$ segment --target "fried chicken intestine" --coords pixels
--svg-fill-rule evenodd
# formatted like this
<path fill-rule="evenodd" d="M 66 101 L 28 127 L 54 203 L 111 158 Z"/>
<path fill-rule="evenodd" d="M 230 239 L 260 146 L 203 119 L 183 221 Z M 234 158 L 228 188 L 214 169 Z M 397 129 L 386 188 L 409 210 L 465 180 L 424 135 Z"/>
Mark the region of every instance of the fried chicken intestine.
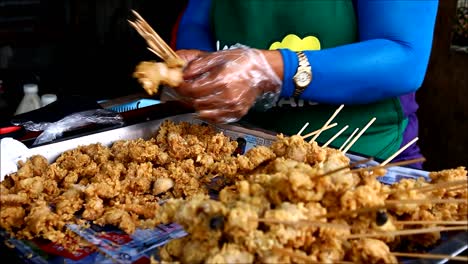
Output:
<path fill-rule="evenodd" d="M 238 143 L 207 126 L 165 121 L 153 139 L 117 141 L 110 148 L 97 144 L 82 146 L 64 153 L 52 164 L 48 165 L 44 157 L 36 156 L 22 164 L 18 172 L 10 175 L 0 184 L 2 210 L 0 212 L 1 226 L 19 237 L 42 237 L 57 241 L 64 240 L 63 227 L 69 223 L 78 223 L 74 215 L 80 211 L 82 218 L 101 225 L 112 224 L 131 234 L 138 227 L 150 228 L 160 223 L 180 223 L 190 235 L 184 238 L 172 241 L 161 249 L 162 261 L 179 261 L 183 263 L 200 263 L 214 261 L 266 262 L 270 261 L 293 262 L 305 262 L 304 257 L 311 261 L 332 262 L 347 260 L 378 262 L 394 261 L 388 247 L 395 248 L 403 243 L 403 238 L 381 234 L 373 239 L 358 239 L 347 241 L 346 237 L 352 234 L 374 234 L 402 229 L 399 220 L 461 220 L 467 218 L 459 212 L 466 212 L 466 204 L 398 204 L 380 211 L 339 215 L 345 211 L 386 206 L 387 199 L 398 200 L 440 198 L 467 198 L 466 189 L 420 192 L 415 189 L 433 184 L 422 179 L 405 180 L 391 186 L 380 183 L 376 178 L 385 174 L 384 169 L 351 173 L 349 168 L 324 176 L 328 172 L 349 165 L 349 160 L 341 151 L 319 147 L 316 142 L 308 143 L 298 136 L 286 137 L 279 135 L 271 147 L 260 146 L 251 149 L 244 155 L 233 155 Z M 466 179 L 466 169 L 460 168 L 431 174 L 434 183 Z M 439 240 L 440 232 L 404 237 L 406 243 L 430 246 Z M 207 183 L 216 178 L 223 178 L 218 201 L 209 196 Z M 313 221 L 332 226 L 294 225 L 284 222 Z M 276 247 L 294 252 L 302 257 L 286 256 L 276 252 Z M 323 217 L 334 212 L 334 216 Z M 165 201 L 161 208 L 158 203 Z M 375 248 L 371 253 L 367 248 Z M 385 220 L 379 219 L 384 214 Z"/>
<path fill-rule="evenodd" d="M 51 164 L 43 157 L 39 155 L 33 156 L 24 162 L 20 162 L 18 172 L 7 175 L 0 185 L 0 215 L 1 221 L 0 226 L 19 238 L 28 238 L 43 237 L 59 243 L 65 241 L 64 229 L 66 224 L 80 224 L 87 220 L 102 225 L 111 224 L 119 227 L 131 235 L 137 227 L 151 228 L 158 224 L 153 219 L 158 209 L 160 199 L 175 198 L 207 193 L 206 183 L 212 177 L 210 166 L 230 158 L 237 146 L 237 142 L 231 140 L 211 127 L 186 123 L 176 124 L 167 120 L 160 127 L 156 135 L 152 139 L 118 140 L 109 147 L 98 144 L 81 146 L 63 153 Z M 208 156 L 211 162 L 203 162 Z M 79 214 L 83 219 L 76 218 Z"/>
<path fill-rule="evenodd" d="M 244 173 L 238 182 L 221 190 L 217 204 L 224 212 L 197 220 L 196 210 L 183 218 L 177 217 L 185 203 L 194 203 L 201 207 L 209 197 L 194 198 L 171 200 L 162 206 L 161 211 L 173 216 L 165 219 L 179 219 L 179 223 L 187 230 L 194 230 L 195 234 L 211 234 L 216 230 L 216 235 L 200 236 L 191 234 L 180 243 L 194 243 L 200 248 L 207 243 L 212 244 L 211 250 L 203 253 L 203 259 L 198 258 L 196 263 L 209 263 L 220 256 L 222 249 L 235 245 L 234 256 L 244 256 L 243 260 L 252 263 L 272 261 L 280 261 L 284 263 L 305 263 L 314 261 L 330 263 L 342 261 L 352 261 L 374 263 L 394 263 L 398 261 L 389 249 L 410 243 L 428 247 L 440 240 L 440 232 L 400 237 L 384 233 L 408 228 L 398 223 L 399 220 L 445 220 L 442 216 L 450 213 L 428 213 L 439 207 L 416 204 L 406 208 L 406 203 L 390 206 L 386 205 L 386 200 L 430 199 L 438 196 L 417 191 L 416 188 L 433 184 L 422 179 L 408 180 L 390 186 L 382 184 L 377 178 L 386 174 L 385 170 L 380 168 L 351 174 L 349 169 L 325 176 L 320 176 L 327 172 L 339 168 L 348 163 L 349 159 L 340 156 L 339 152 L 325 149 L 323 159 L 320 151 L 315 151 L 316 162 L 306 158 L 313 146 L 308 147 L 298 139 L 289 140 L 285 138 L 279 137 L 281 141 L 271 147 L 276 157 L 266 158 L 260 166 L 248 173 Z M 376 238 L 362 238 L 347 240 L 348 235 L 373 234 Z M 299 221 L 313 221 L 333 226 L 310 226 Z M 274 248 L 281 248 L 297 255 L 286 255 L 276 252 Z M 184 258 L 173 257 L 169 259 L 162 257 L 163 261 L 179 261 L 186 263 Z M 366 208 L 378 208 L 362 213 L 345 213 Z M 458 191 L 461 194 L 451 193 L 455 197 L 466 197 L 466 191 Z M 454 174 L 466 177 L 466 171 L 461 169 Z M 300 146 L 298 151 L 289 149 L 292 145 Z M 210 224 L 215 218 L 219 224 L 214 227 Z M 327 157 L 337 160 L 328 162 Z M 324 218 L 329 212 L 331 216 Z M 341 178 L 334 174 L 341 174 Z"/>
<path fill-rule="evenodd" d="M 183 81 L 183 74 L 182 67 L 169 67 L 168 64 L 161 62 L 147 61 L 143 61 L 137 65 L 133 74 L 133 77 L 138 79 L 138 81 L 149 95 L 156 94 L 160 85 L 167 85 L 171 87 L 176 87 L 180 85 Z"/>

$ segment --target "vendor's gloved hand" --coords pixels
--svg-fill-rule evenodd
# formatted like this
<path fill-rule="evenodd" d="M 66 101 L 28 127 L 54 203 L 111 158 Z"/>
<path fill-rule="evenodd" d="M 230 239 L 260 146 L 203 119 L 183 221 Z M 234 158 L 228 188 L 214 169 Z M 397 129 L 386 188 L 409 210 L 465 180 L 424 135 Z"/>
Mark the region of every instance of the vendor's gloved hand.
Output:
<path fill-rule="evenodd" d="M 198 58 L 202 56 L 204 56 L 208 54 L 208 52 L 203 51 L 199 50 L 189 49 L 191 50 L 184 49 L 176 51 L 177 55 L 186 62 L 186 65 L 193 61 L 193 60 Z"/>
<path fill-rule="evenodd" d="M 175 88 L 178 94 L 190 100 L 201 118 L 212 122 L 221 123 L 235 122 L 245 115 L 259 97 L 264 95 L 279 94 L 282 84 L 281 80 L 272 68 L 260 50 L 244 47 L 211 53 L 191 53 L 187 51 L 186 55 L 180 54 L 184 58 L 189 62 L 184 70 L 184 81 L 179 87 Z"/>

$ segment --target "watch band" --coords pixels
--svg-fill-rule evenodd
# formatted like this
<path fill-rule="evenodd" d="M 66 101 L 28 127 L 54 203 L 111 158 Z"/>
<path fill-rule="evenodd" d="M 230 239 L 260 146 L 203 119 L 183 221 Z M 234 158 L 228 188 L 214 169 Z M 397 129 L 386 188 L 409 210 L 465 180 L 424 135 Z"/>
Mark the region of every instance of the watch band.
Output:
<path fill-rule="evenodd" d="M 303 51 L 300 51 L 296 52 L 298 56 L 299 60 L 299 66 L 305 66 L 309 67 L 310 65 L 308 61 L 307 57 L 304 53 Z"/>
<path fill-rule="evenodd" d="M 299 97 L 310 83 L 312 79 L 312 73 L 310 64 L 307 57 L 302 51 L 301 51 L 296 52 L 296 53 L 298 57 L 298 61 L 299 63 L 297 71 L 294 77 L 295 88 L 293 96 L 295 98 L 299 98 Z"/>

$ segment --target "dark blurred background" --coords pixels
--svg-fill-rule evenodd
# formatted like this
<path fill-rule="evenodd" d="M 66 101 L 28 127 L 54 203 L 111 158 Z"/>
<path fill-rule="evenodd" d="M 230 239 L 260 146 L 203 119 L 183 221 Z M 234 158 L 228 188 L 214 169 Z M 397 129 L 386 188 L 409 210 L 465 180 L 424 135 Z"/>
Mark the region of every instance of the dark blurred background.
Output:
<path fill-rule="evenodd" d="M 468 0 L 439 0 L 438 13 L 431 56 L 428 69 L 423 85 L 416 94 L 420 106 L 418 113 L 420 124 L 420 137 L 419 144 L 423 153 L 426 157 L 425 170 L 437 170 L 463 166 L 468 167 L 468 33 Z"/>
<path fill-rule="evenodd" d="M 23 95 L 22 84 L 29 82 L 39 83 L 39 94 L 54 93 L 59 95 L 69 95 L 76 94 L 98 100 L 113 98 L 143 91 L 141 87 L 131 76 L 134 68 L 141 60 L 157 59 L 154 55 L 147 51 L 145 41 L 128 24 L 127 19 L 132 17 L 130 12 L 131 8 L 140 13 L 157 32 L 169 43 L 172 29 L 179 15 L 183 10 L 187 1 L 183 0 L 164 1 L 148 0 L 131 1 L 125 0 L 0 0 L 0 79 L 3 83 L 4 98 L 8 101 L 9 109 L 3 110 L 0 114 L 8 114 L 15 109 Z"/>
<path fill-rule="evenodd" d="M 40 94 L 53 93 L 60 95 L 82 95 L 94 100 L 109 99 L 143 91 L 131 75 L 136 64 L 143 60 L 155 59 L 154 55 L 147 51 L 143 40 L 128 24 L 126 20 L 131 9 L 138 11 L 166 41 L 170 41 L 172 28 L 186 5 L 186 0 L 159 1 L 155 0 L 140 0 L 136 1 L 124 0 L 0 0 L 0 79 L 3 83 L 0 92 L 0 97 L 6 98 L 9 108 L 0 109 L 0 117 L 12 113 L 23 96 L 22 85 L 27 82 L 35 82 L 39 84 Z M 468 0 L 440 0 L 435 35 L 430 63 L 424 83 L 417 95 L 420 106 L 419 112 L 420 122 L 420 146 L 427 159 L 425 170 L 436 170 L 468 164 L 468 63 L 467 20 Z"/>

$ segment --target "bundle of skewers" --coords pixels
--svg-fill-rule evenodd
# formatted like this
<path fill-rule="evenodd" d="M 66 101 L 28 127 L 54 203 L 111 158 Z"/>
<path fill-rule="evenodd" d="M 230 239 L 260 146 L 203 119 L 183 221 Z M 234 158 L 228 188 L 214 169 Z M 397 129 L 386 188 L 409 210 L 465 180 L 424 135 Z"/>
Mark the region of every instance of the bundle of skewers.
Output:
<path fill-rule="evenodd" d="M 182 74 L 182 69 L 185 63 L 170 47 L 151 27 L 136 11 L 132 11 L 136 18 L 136 21 L 128 21 L 133 28 L 143 37 L 148 45 L 148 50 L 155 54 L 163 62 L 149 61 L 144 61 L 138 64 L 133 75 L 140 83 L 149 95 L 156 94 L 160 85 L 167 85 L 171 87 L 177 87 L 183 81 Z"/>
<path fill-rule="evenodd" d="M 308 125 L 304 125 L 296 135 L 289 136 L 279 135 L 271 146 L 256 146 L 243 155 L 235 154 L 237 142 L 208 126 L 165 121 L 152 139 L 121 140 L 108 147 L 97 144 L 81 146 L 64 153 L 50 165 L 44 157 L 37 155 L 20 164 L 17 172 L 7 176 L 0 184 L 0 227 L 8 231 L 13 237 L 26 239 L 41 238 L 69 246 L 66 238 L 75 236 L 67 227 L 71 224 L 115 225 L 131 235 L 138 228 L 153 228 L 160 224 L 180 223 L 188 233 L 186 237 L 170 241 L 159 251 L 161 260 L 186 263 L 396 263 L 399 257 L 460 260 L 467 261 L 466 257 L 428 254 L 423 252 L 440 242 L 441 234 L 468 230 L 467 205 L 467 170 L 463 167 L 429 173 L 430 179 L 404 179 L 391 185 L 382 184 L 378 179 L 386 174 L 389 167 L 409 165 L 424 159 L 391 162 L 403 151 L 419 139 L 414 139 L 384 161 L 375 166 L 366 166 L 372 158 L 352 163 L 346 154 L 376 119 L 372 119 L 361 129 L 356 129 L 338 149 L 327 147 L 350 126 L 345 125 L 322 146 L 315 141 L 323 131 L 338 126 L 333 120 L 345 106 L 341 105 L 321 128 L 302 136 Z M 154 92 L 160 83 L 171 83 L 158 67 L 181 74 L 183 63 L 136 12 L 137 22 L 130 22 L 148 42 L 150 50 L 166 62 L 141 64 L 136 73 L 145 88 Z M 217 195 L 211 195 L 214 188 Z"/>

